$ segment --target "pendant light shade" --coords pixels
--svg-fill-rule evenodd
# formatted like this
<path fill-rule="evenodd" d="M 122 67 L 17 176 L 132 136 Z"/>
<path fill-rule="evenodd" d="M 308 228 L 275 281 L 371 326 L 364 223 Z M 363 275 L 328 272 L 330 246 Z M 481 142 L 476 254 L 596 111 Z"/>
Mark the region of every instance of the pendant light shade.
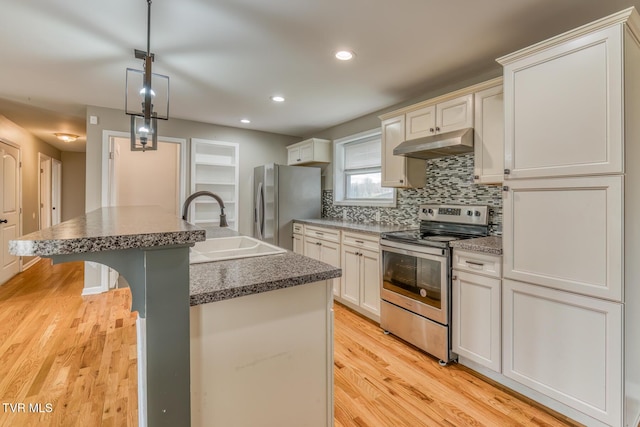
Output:
<path fill-rule="evenodd" d="M 148 7 L 147 26 L 147 52 L 135 49 L 135 57 L 144 60 L 143 70 L 126 68 L 125 101 L 125 113 L 131 116 L 131 151 L 138 151 L 157 150 L 157 119 L 168 120 L 169 116 L 169 77 L 152 72 L 152 64 L 154 60 L 154 54 L 150 52 L 150 24 L 151 0 L 147 0 Z"/>

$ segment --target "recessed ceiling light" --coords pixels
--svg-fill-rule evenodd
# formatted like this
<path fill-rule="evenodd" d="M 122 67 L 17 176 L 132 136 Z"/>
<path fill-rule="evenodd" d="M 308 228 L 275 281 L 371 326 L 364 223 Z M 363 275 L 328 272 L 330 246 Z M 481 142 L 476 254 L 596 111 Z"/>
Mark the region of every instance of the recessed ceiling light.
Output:
<path fill-rule="evenodd" d="M 335 57 L 340 60 L 345 61 L 347 61 L 353 59 L 354 55 L 354 53 L 350 51 L 342 50 L 337 52 L 336 51 Z"/>
<path fill-rule="evenodd" d="M 270 99 L 275 102 L 284 102 L 285 100 L 285 98 L 281 96 L 271 96 L 271 98 Z"/>
<path fill-rule="evenodd" d="M 55 133 L 54 135 L 60 140 L 64 141 L 65 142 L 71 142 L 76 141 L 79 136 L 74 134 L 66 133 Z"/>
<path fill-rule="evenodd" d="M 252 122 L 248 119 L 244 118 L 240 120 L 241 123 L 248 124 Z"/>

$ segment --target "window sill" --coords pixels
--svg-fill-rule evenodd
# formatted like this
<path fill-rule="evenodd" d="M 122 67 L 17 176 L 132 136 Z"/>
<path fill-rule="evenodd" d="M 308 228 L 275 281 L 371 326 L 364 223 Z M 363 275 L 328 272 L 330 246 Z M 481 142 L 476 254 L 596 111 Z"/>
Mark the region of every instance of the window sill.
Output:
<path fill-rule="evenodd" d="M 396 204 L 395 197 L 394 200 L 390 201 L 363 200 L 337 200 L 332 203 L 336 206 L 343 206 L 366 207 L 388 207 L 395 208 Z"/>

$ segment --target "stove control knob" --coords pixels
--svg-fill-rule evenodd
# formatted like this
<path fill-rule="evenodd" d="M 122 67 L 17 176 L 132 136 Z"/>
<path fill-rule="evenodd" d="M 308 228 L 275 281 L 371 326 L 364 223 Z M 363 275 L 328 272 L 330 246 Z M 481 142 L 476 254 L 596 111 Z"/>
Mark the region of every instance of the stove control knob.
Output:
<path fill-rule="evenodd" d="M 473 211 L 469 210 L 467 210 L 467 216 L 471 216 L 473 215 Z"/>
<path fill-rule="evenodd" d="M 427 209 L 425 208 L 424 208 L 421 210 L 423 211 L 421 212 L 426 214 L 427 213 Z"/>
<path fill-rule="evenodd" d="M 428 214 L 433 215 L 434 212 L 433 209 L 429 208 L 427 211 Z"/>
<path fill-rule="evenodd" d="M 478 217 L 482 214 L 481 213 L 480 211 L 475 211 L 475 216 Z"/>

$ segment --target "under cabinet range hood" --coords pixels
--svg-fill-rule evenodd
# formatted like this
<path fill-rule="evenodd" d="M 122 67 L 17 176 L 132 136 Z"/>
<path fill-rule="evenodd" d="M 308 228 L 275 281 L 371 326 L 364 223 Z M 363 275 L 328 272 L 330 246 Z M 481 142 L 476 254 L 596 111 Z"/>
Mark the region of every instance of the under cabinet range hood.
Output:
<path fill-rule="evenodd" d="M 473 128 L 466 128 L 459 130 L 453 131 L 421 138 L 405 141 L 400 144 L 393 150 L 393 154 L 408 157 L 422 159 L 430 159 L 465 154 L 473 151 Z"/>

